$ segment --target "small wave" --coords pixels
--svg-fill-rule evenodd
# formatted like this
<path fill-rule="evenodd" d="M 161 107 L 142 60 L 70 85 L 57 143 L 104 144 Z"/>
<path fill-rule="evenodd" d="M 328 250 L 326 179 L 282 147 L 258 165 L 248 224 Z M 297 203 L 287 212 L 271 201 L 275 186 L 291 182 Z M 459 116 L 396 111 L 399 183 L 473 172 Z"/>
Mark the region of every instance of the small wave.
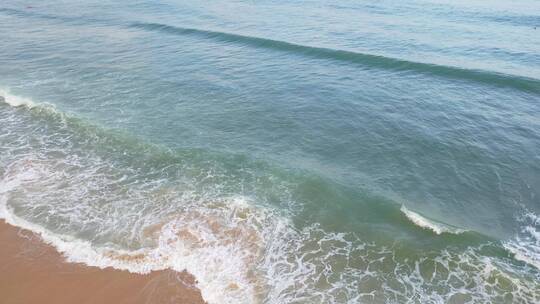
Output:
<path fill-rule="evenodd" d="M 411 222 L 420 227 L 424 229 L 430 230 L 434 232 L 438 235 L 445 233 L 456 234 L 460 234 L 466 232 L 466 230 L 458 228 L 429 219 L 423 216 L 408 209 L 402 204 L 400 210 Z"/>
<path fill-rule="evenodd" d="M 0 89 L 0 102 L 3 102 L 13 107 L 23 107 L 32 108 L 36 106 L 36 104 L 30 99 L 10 94 L 9 90 L 6 90 Z"/>
<path fill-rule="evenodd" d="M 91 18 L 79 16 L 71 16 L 51 14 L 42 13 L 38 11 L 34 10 L 23 10 L 7 8 L 0 8 L 0 13 L 3 13 L 7 15 L 26 18 L 34 18 L 66 23 L 74 25 L 83 25 L 89 23 L 95 23 L 103 25 L 106 25 L 107 22 L 108 21 L 96 18 Z"/>

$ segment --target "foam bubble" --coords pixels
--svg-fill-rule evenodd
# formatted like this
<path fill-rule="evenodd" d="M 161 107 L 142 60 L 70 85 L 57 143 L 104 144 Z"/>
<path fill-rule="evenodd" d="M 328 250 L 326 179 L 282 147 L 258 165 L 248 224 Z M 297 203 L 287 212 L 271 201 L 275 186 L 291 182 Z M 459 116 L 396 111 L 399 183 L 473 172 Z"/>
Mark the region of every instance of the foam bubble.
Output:
<path fill-rule="evenodd" d="M 465 232 L 466 230 L 453 227 L 449 225 L 434 221 L 423 216 L 408 209 L 402 204 L 400 210 L 411 222 L 420 227 L 434 232 L 438 235 L 444 233 L 459 234 Z"/>

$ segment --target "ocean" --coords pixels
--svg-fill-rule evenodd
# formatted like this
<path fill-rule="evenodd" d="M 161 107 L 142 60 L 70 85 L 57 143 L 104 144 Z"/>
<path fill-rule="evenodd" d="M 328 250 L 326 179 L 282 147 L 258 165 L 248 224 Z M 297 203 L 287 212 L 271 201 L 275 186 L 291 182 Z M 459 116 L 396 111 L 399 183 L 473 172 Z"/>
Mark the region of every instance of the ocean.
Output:
<path fill-rule="evenodd" d="M 0 5 L 0 218 L 13 225 L 34 231 L 66 257 L 67 261 L 140 273 L 169 269 L 193 273 L 205 301 L 216 303 L 540 303 L 540 2 L 533 0 L 505 1 L 415 0 L 396 1 L 202 1 L 147 0 L 29 1 L 9 0 Z"/>

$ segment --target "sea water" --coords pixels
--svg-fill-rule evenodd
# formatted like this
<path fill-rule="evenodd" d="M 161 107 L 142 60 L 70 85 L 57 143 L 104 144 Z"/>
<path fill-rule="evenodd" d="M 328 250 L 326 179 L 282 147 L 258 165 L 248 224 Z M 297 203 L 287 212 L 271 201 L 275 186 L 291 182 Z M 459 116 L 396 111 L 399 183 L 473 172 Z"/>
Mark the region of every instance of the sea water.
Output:
<path fill-rule="evenodd" d="M 0 3 L 0 139 L 0 217 L 14 225 L 35 231 L 71 261 L 144 273 L 162 269 L 186 270 L 194 275 L 207 303 L 534 303 L 540 301 L 540 3 L 536 1 L 344 1 L 102 1 L 9 1 Z"/>

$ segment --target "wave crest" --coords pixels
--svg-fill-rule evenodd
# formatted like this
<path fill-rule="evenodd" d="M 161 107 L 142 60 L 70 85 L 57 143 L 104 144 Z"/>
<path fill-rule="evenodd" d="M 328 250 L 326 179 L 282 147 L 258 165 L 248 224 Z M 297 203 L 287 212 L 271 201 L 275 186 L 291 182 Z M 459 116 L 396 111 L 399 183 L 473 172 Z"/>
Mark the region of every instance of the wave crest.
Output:
<path fill-rule="evenodd" d="M 9 90 L 0 89 L 0 102 L 3 102 L 13 107 L 23 107 L 32 108 L 36 106 L 36 103 L 30 99 L 15 95 L 12 95 L 9 91 Z"/>
<path fill-rule="evenodd" d="M 423 216 L 408 209 L 402 204 L 400 210 L 407 218 L 409 220 L 416 225 L 424 229 L 430 230 L 439 235 L 445 233 L 456 234 L 460 234 L 468 231 L 463 229 L 458 228 L 429 219 Z"/>

